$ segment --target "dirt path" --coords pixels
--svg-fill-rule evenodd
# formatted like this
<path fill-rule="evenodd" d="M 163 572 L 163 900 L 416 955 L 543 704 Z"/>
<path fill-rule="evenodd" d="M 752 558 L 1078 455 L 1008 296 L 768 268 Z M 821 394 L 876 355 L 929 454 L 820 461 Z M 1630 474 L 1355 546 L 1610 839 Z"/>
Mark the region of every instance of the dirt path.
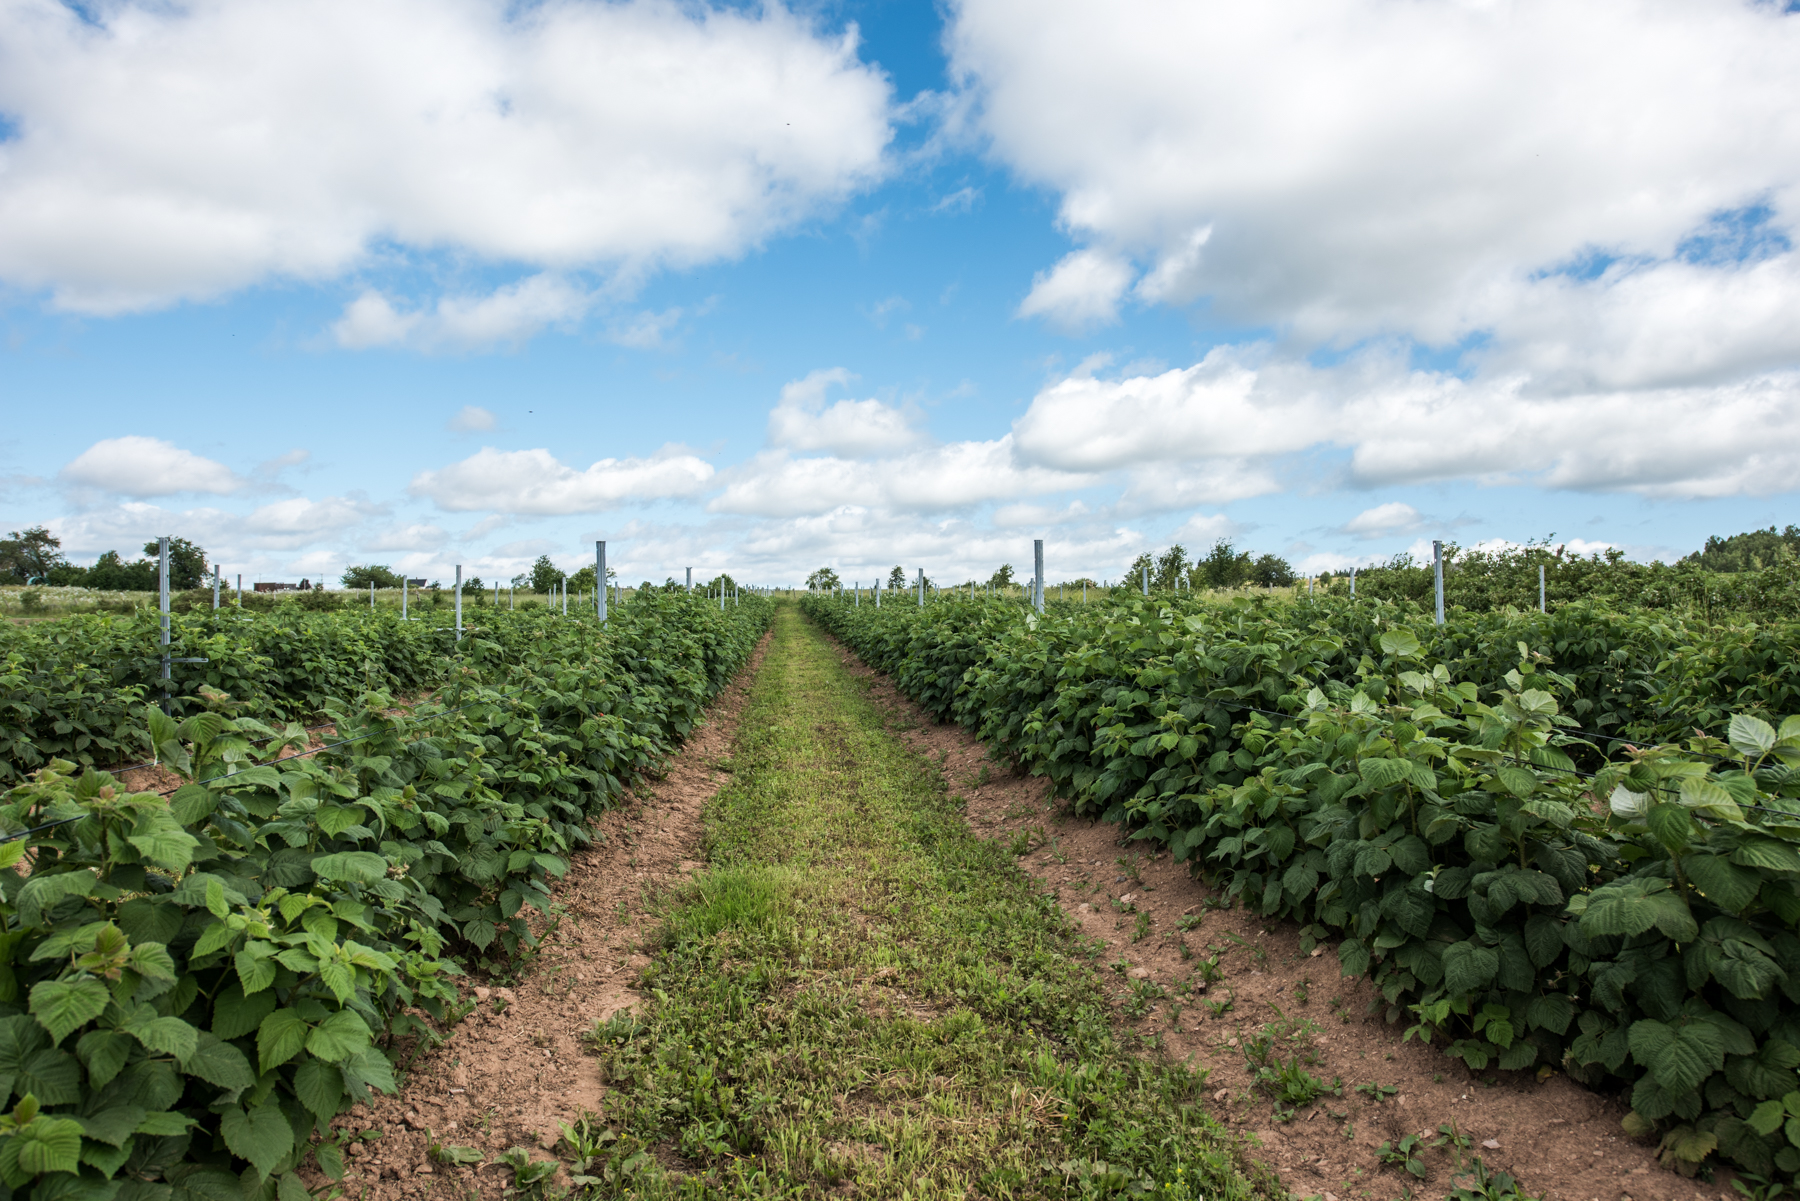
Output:
<path fill-rule="evenodd" d="M 703 807 L 721 784 L 749 682 L 763 662 L 767 638 L 671 760 L 666 774 L 627 793 L 624 804 L 596 822 L 596 842 L 574 856 L 554 899 L 555 926 L 510 987 L 470 987 L 476 1006 L 445 1043 L 415 1062 L 400 1095 L 355 1108 L 335 1123 L 341 1131 L 376 1131 L 380 1136 L 352 1150 L 344 1189 L 358 1201 L 499 1196 L 511 1173 L 503 1167 L 446 1166 L 429 1160 L 430 1142 L 474 1148 L 490 1161 L 510 1147 L 524 1147 L 541 1160 L 559 1137 L 559 1125 L 602 1110 L 604 1089 L 596 1060 L 583 1051 L 581 1036 L 598 1022 L 638 1003 L 638 975 L 649 962 L 639 949 L 656 896 L 697 869 Z"/>
<path fill-rule="evenodd" d="M 1294 1195 L 1333 1201 L 1404 1196 L 1411 1188 L 1442 1196 L 1453 1187 L 1448 1147 L 1422 1152 L 1423 1180 L 1378 1158 L 1381 1145 L 1453 1124 L 1489 1168 L 1513 1172 L 1526 1194 L 1558 1201 L 1737 1201 L 1722 1172 L 1714 1184 L 1683 1178 L 1658 1166 L 1652 1147 L 1627 1139 L 1618 1125 L 1627 1108 L 1621 1100 L 1589 1091 L 1558 1073 L 1542 1081 L 1522 1073 L 1472 1073 L 1437 1049 L 1402 1040 L 1405 1021 L 1389 1025 L 1369 1005 L 1377 995 L 1366 978 L 1341 978 L 1332 945 L 1302 955 L 1297 927 L 1241 911 L 1206 909 L 1211 891 L 1163 853 L 1121 841 L 1121 827 L 1074 817 L 1040 778 L 1015 775 L 967 731 L 935 720 L 840 646 L 846 667 L 870 679 L 870 697 L 888 709 L 902 738 L 937 762 L 967 801 L 967 819 L 978 832 L 998 839 L 1030 838 L 1021 867 L 1040 880 L 1088 935 L 1107 944 L 1098 969 L 1109 978 L 1118 1017 L 1176 1059 L 1210 1070 L 1216 1114 L 1261 1143 L 1263 1157 Z M 1252 1037 L 1273 1027 L 1282 1058 L 1315 1056 L 1304 1068 L 1327 1084 L 1341 1078 L 1342 1090 L 1277 1122 L 1270 1100 L 1255 1090 L 1243 1049 Z"/>

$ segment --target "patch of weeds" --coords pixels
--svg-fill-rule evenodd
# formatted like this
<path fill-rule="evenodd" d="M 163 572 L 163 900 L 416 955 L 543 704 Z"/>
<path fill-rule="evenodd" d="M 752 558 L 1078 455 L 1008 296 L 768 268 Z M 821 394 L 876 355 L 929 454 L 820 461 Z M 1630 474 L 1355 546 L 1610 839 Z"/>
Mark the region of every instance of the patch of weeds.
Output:
<path fill-rule="evenodd" d="M 1282 1015 L 1280 1022 L 1268 1024 L 1244 1041 L 1244 1052 L 1254 1085 L 1271 1098 L 1278 1121 L 1290 1120 L 1298 1106 L 1309 1104 L 1324 1095 L 1341 1093 L 1341 1079 L 1329 1084 L 1306 1069 L 1319 1059 L 1309 1040 L 1318 1028 L 1310 1021 L 1292 1019 Z"/>
<path fill-rule="evenodd" d="M 1364 1095 L 1374 1102 L 1379 1102 L 1395 1096 L 1398 1092 L 1398 1086 L 1383 1085 L 1375 1082 L 1371 1082 L 1355 1086 L 1355 1091 Z"/>
<path fill-rule="evenodd" d="M 1786 1186 L 1783 1182 L 1770 1180 L 1762 1176 L 1746 1172 L 1740 1172 L 1735 1174 L 1731 1182 L 1733 1188 L 1746 1201 L 1774 1201 L 1786 1191 Z"/>
<path fill-rule="evenodd" d="M 1209 999 L 1204 1002 L 1212 1017 L 1219 1018 L 1234 1008 L 1235 1002 L 1234 997 L 1229 997 L 1222 999 Z"/>
<path fill-rule="evenodd" d="M 1183 932 L 1189 932 L 1196 929 L 1202 924 L 1203 914 L 1185 914 L 1177 919 L 1177 928 Z"/>
<path fill-rule="evenodd" d="M 1203 983 L 1209 985 L 1213 984 L 1223 977 L 1222 959 L 1221 954 L 1215 951 L 1212 955 L 1201 961 L 1197 966 L 1197 971 Z"/>
<path fill-rule="evenodd" d="M 1384 1164 L 1401 1168 L 1421 1180 L 1426 1174 L 1423 1152 L 1427 1145 L 1417 1134 L 1409 1134 L 1396 1141 L 1384 1142 L 1377 1151 L 1377 1158 Z"/>
<path fill-rule="evenodd" d="M 557 1160 L 533 1160 L 525 1148 L 516 1146 L 498 1156 L 498 1161 L 512 1170 L 512 1180 L 503 1190 L 503 1195 L 515 1195 L 526 1198 L 542 1198 L 545 1194 L 546 1183 L 555 1173 L 560 1165 Z"/>
<path fill-rule="evenodd" d="M 1309 976 L 1303 978 L 1302 982 L 1294 987 L 1293 992 L 1296 1001 L 1301 1005 L 1309 1004 L 1311 980 Z"/>
<path fill-rule="evenodd" d="M 476 1148 L 464 1146 L 441 1144 L 433 1137 L 428 1146 L 427 1157 L 439 1164 L 449 1166 L 463 1166 L 479 1164 L 485 1157 L 484 1153 Z"/>
<path fill-rule="evenodd" d="M 589 1052 L 599 1054 L 608 1048 L 617 1047 L 645 1032 L 647 1027 L 628 1011 L 622 1011 L 605 1020 L 597 1019 L 593 1027 L 581 1035 L 581 1040 Z"/>
<path fill-rule="evenodd" d="M 1131 941 L 1135 943 L 1141 941 L 1151 933 L 1151 920 L 1147 912 L 1137 911 L 1135 926 Z"/>
<path fill-rule="evenodd" d="M 1453 1187 L 1445 1201 L 1538 1201 L 1519 1188 L 1517 1180 L 1508 1172 L 1489 1170 L 1478 1155 L 1475 1156 L 1467 1172 L 1452 1178 Z"/>
<path fill-rule="evenodd" d="M 1140 1017 L 1148 1013 L 1153 1004 L 1167 995 L 1166 989 L 1151 980 L 1146 979 L 1131 982 L 1130 987 L 1130 995 L 1125 1004 L 1125 1012 L 1132 1017 Z"/>

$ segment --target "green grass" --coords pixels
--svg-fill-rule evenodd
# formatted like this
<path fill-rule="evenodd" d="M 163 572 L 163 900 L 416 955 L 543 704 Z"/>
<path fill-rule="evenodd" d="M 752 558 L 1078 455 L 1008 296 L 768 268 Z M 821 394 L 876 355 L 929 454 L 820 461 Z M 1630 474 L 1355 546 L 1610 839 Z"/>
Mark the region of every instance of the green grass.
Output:
<path fill-rule="evenodd" d="M 848 1184 L 857 1198 L 1201 1196 L 1222 1201 L 1282 1195 L 1269 1177 L 1246 1174 L 1237 1144 L 1202 1108 L 1204 1076 L 1126 1050 L 1110 1026 L 1103 995 L 1074 930 L 997 843 L 972 836 L 935 768 L 897 742 L 819 631 L 783 605 L 772 646 L 749 697 L 733 752 L 733 777 L 708 810 L 709 871 L 668 907 L 645 986 L 653 998 L 645 1015 L 594 1031 L 608 1084 L 606 1124 L 619 1134 L 583 1166 L 598 1193 L 639 1197 L 811 1197 Z"/>

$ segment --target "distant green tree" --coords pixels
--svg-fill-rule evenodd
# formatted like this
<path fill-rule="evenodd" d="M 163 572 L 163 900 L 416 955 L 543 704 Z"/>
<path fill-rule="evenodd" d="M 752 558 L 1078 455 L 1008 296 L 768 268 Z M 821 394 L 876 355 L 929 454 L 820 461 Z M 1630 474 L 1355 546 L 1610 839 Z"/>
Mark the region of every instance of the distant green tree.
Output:
<path fill-rule="evenodd" d="M 733 576 L 727 573 L 722 573 L 703 585 L 707 591 L 716 594 L 721 587 L 729 593 L 738 586 Z"/>
<path fill-rule="evenodd" d="M 809 590 L 824 592 L 832 591 L 839 587 L 841 582 L 837 572 L 828 566 L 817 569 L 807 577 L 806 586 Z"/>
<path fill-rule="evenodd" d="M 1773 525 L 1764 530 L 1755 530 L 1726 537 L 1712 536 L 1708 538 L 1703 549 L 1688 555 L 1677 562 L 1683 565 L 1691 565 L 1717 572 L 1734 573 L 1757 570 L 1773 565 L 1778 559 L 1800 553 L 1800 526 L 1790 524 L 1780 531 Z"/>
<path fill-rule="evenodd" d="M 115 591 L 154 591 L 158 584 L 158 564 L 151 560 L 123 561 L 117 551 L 110 550 L 101 554 L 92 567 L 87 570 L 85 585 L 96 590 Z"/>
<path fill-rule="evenodd" d="M 48 579 L 57 568 L 68 566 L 60 551 L 61 542 L 42 525 L 12 532 L 4 539 L 0 539 L 0 580 L 21 583 L 31 580 Z"/>
<path fill-rule="evenodd" d="M 1147 552 L 1140 554 L 1128 568 L 1126 576 L 1121 582 L 1121 586 L 1133 592 L 1140 592 L 1144 584 L 1146 571 L 1154 584 L 1156 565 L 1152 555 Z"/>
<path fill-rule="evenodd" d="M 1180 544 L 1175 544 L 1155 560 L 1152 572 L 1152 584 L 1154 588 L 1168 590 L 1176 588 L 1187 572 L 1189 564 L 1185 548 Z"/>
<path fill-rule="evenodd" d="M 186 539 L 172 536 L 169 540 L 170 590 L 180 591 L 199 587 L 208 574 L 208 566 L 204 550 Z M 153 574 L 157 569 L 160 546 L 158 541 L 153 540 L 145 544 L 144 553 L 150 558 Z"/>
<path fill-rule="evenodd" d="M 1287 560 L 1273 554 L 1263 554 L 1254 560 L 1249 573 L 1249 582 L 1265 588 L 1288 587 L 1295 583 L 1296 575 Z"/>
<path fill-rule="evenodd" d="M 1207 588 L 1230 588 L 1240 586 L 1250 579 L 1253 567 L 1251 556 L 1248 552 L 1239 552 L 1228 539 L 1221 538 L 1217 540 L 1205 559 L 1196 564 L 1199 575 Z"/>
<path fill-rule="evenodd" d="M 993 573 L 988 582 L 993 587 L 997 589 L 1004 588 L 1011 585 L 1015 582 L 1015 570 L 1012 564 L 1008 563 L 1003 565 Z"/>
<path fill-rule="evenodd" d="M 342 577 L 342 583 L 347 589 L 365 590 L 372 584 L 378 589 L 400 588 L 402 577 L 387 566 L 370 564 L 370 565 L 348 567 Z"/>
<path fill-rule="evenodd" d="M 565 578 L 565 574 L 557 568 L 547 555 L 541 555 L 534 563 L 529 574 L 530 589 L 536 593 L 548 593 Z"/>
<path fill-rule="evenodd" d="M 905 589 L 908 585 L 908 580 L 906 572 L 902 567 L 897 565 L 893 568 L 888 577 L 886 585 L 889 589 Z"/>
<path fill-rule="evenodd" d="M 461 591 L 466 596 L 480 596 L 485 590 L 481 577 L 475 576 L 463 580 Z"/>

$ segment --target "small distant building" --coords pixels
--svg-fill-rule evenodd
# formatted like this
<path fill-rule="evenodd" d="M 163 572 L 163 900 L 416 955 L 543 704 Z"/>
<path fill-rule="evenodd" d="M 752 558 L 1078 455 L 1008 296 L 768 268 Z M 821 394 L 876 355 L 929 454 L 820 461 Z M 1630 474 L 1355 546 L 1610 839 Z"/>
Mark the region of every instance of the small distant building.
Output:
<path fill-rule="evenodd" d="M 412 588 L 422 588 L 426 586 L 428 581 L 424 578 L 408 578 L 405 583 Z"/>
<path fill-rule="evenodd" d="M 255 582 L 252 590 L 257 593 L 272 593 L 292 590 L 296 590 L 296 585 L 284 582 Z"/>

